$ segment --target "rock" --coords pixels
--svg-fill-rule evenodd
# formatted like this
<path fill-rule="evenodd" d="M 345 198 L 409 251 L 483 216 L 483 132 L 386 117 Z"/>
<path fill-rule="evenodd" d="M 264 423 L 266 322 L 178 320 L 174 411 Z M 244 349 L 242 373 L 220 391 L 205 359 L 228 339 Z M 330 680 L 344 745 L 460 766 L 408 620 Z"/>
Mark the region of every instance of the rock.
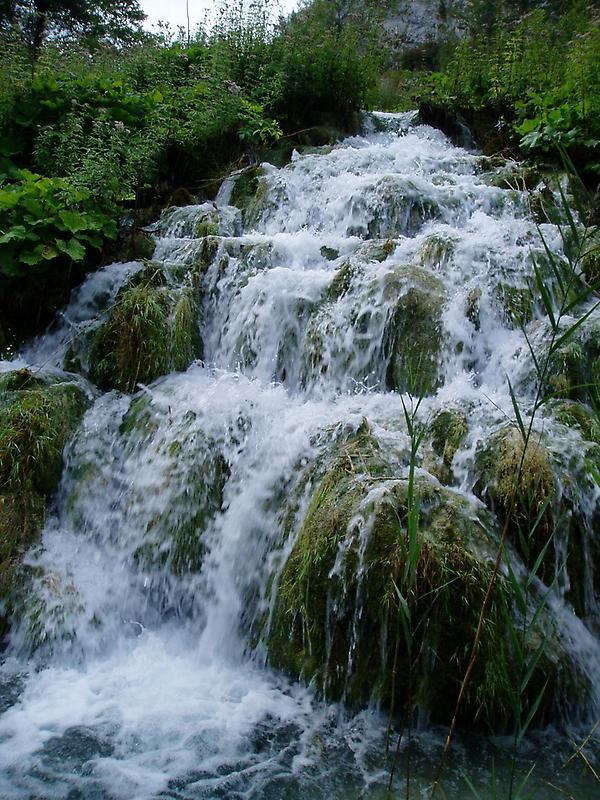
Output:
<path fill-rule="evenodd" d="M 508 524 L 509 534 L 527 565 L 532 567 L 541 550 L 545 545 L 553 529 L 554 509 L 552 501 L 556 494 L 556 481 L 550 456 L 544 444 L 533 432 L 526 447 L 520 431 L 513 426 L 492 436 L 478 455 L 476 461 L 479 477 L 474 488 L 475 494 L 483 499 L 504 525 Z M 551 570 L 549 549 L 547 568 L 542 571 L 542 576 Z"/>
<path fill-rule="evenodd" d="M 430 272 L 422 268 L 406 266 L 389 274 L 387 291 L 398 295 L 398 301 L 388 331 L 388 351 L 390 355 L 387 379 L 388 387 L 399 392 L 410 392 L 415 395 L 433 394 L 443 382 L 441 367 L 441 352 L 443 340 L 442 313 L 444 298 L 443 284 Z"/>
<path fill-rule="evenodd" d="M 332 261 L 336 260 L 339 256 L 339 251 L 333 248 L 326 246 L 322 246 L 320 249 L 320 255 L 328 261 Z"/>
<path fill-rule="evenodd" d="M 167 203 L 167 207 L 184 207 L 196 204 L 196 200 L 189 190 L 184 187 L 178 187 L 170 196 Z"/>
<path fill-rule="evenodd" d="M 4 606 L 0 620 L 0 629 L 6 630 L 13 603 L 13 593 L 18 590 L 22 577 L 22 556 L 38 535 L 44 521 L 47 501 L 59 485 L 62 468 L 64 447 L 78 425 L 89 400 L 80 388 L 67 380 L 58 380 L 49 375 L 33 374 L 27 369 L 1 374 L 0 387 L 0 600 Z"/>
<path fill-rule="evenodd" d="M 455 454 L 462 443 L 468 431 L 467 419 L 465 413 L 457 409 L 438 412 L 430 424 L 431 441 L 433 449 L 442 459 L 445 466 L 450 467 Z"/>
<path fill-rule="evenodd" d="M 576 400 L 586 403 L 592 403 L 597 401 L 600 382 L 600 321 L 596 318 L 591 318 L 578 328 L 573 334 L 556 352 L 550 362 L 548 373 L 547 390 L 558 397 Z"/>
<path fill-rule="evenodd" d="M 174 370 L 184 371 L 197 358 L 201 356 L 202 346 L 198 324 L 198 299 L 195 289 L 190 285 L 177 288 L 168 286 L 165 274 L 159 266 L 150 264 L 136 275 L 118 294 L 107 320 L 93 332 L 90 359 L 89 377 L 102 389 L 116 388 L 125 392 L 132 392 L 139 383 L 146 384 Z"/>
<path fill-rule="evenodd" d="M 422 474 L 415 482 L 420 511 L 413 585 L 407 584 L 409 543 L 406 523 L 409 504 L 408 481 L 397 477 L 365 423 L 355 433 L 336 444 L 323 476 L 317 478 L 310 505 L 273 587 L 272 609 L 266 639 L 270 664 L 312 684 L 329 699 L 341 699 L 355 708 L 376 702 L 402 716 L 407 701 L 409 664 L 413 663 L 412 705 L 439 721 L 450 721 L 479 621 L 479 613 L 490 584 L 498 541 L 487 512 Z M 508 587 L 501 575 L 497 575 L 481 631 L 478 656 L 462 707 L 462 718 L 498 727 L 511 716 L 512 665 L 506 615 L 510 602 Z M 534 672 L 532 687 L 544 683 L 546 669 L 557 693 L 544 699 L 551 705 L 569 678 L 568 657 L 557 641 Z M 403 633 L 401 607 L 409 608 L 411 636 Z"/>
<path fill-rule="evenodd" d="M 532 321 L 534 314 L 534 301 L 531 287 L 523 287 L 511 285 L 507 283 L 500 283 L 496 285 L 494 292 L 495 298 L 500 306 L 505 323 L 514 327 L 520 327 Z"/>

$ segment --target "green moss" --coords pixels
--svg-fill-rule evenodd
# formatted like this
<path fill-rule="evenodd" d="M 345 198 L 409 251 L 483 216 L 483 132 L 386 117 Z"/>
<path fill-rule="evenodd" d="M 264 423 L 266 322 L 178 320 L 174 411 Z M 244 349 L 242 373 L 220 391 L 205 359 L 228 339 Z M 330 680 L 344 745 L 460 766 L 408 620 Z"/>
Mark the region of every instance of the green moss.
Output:
<path fill-rule="evenodd" d="M 431 441 L 434 452 L 441 457 L 445 466 L 450 466 L 456 452 L 462 443 L 468 431 L 467 418 L 462 411 L 454 409 L 440 412 L 435 416 L 430 425 Z"/>
<path fill-rule="evenodd" d="M 190 285 L 177 290 L 168 288 L 165 273 L 159 265 L 149 263 L 118 294 L 107 321 L 95 331 L 90 356 L 90 378 L 104 389 L 116 388 L 131 393 L 139 383 L 150 383 L 158 377 L 174 370 L 184 370 L 201 352 L 202 345 L 197 322 L 198 308 L 195 290 Z"/>
<path fill-rule="evenodd" d="M 195 267 L 196 272 L 203 274 L 214 261 L 219 250 L 221 239 L 216 236 L 208 236 L 203 239 Z"/>
<path fill-rule="evenodd" d="M 170 343 L 171 347 L 170 364 L 175 371 L 183 371 L 198 357 L 202 356 L 202 341 L 200 337 L 198 318 L 198 309 L 193 290 L 189 288 L 183 290 L 174 304 Z"/>
<path fill-rule="evenodd" d="M 339 268 L 326 292 L 324 299 L 328 302 L 335 302 L 349 292 L 352 286 L 354 280 L 362 271 L 362 267 L 353 260 L 348 260 Z"/>
<path fill-rule="evenodd" d="M 155 242 L 151 236 L 139 230 L 134 230 L 128 240 L 122 256 L 125 261 L 142 260 L 151 259 L 154 253 L 156 247 Z"/>
<path fill-rule="evenodd" d="M 452 258 L 455 248 L 455 240 L 437 234 L 428 236 L 418 253 L 419 263 L 425 267 L 441 269 L 447 265 Z"/>
<path fill-rule="evenodd" d="M 598 290 L 600 287 L 600 244 L 586 253 L 582 261 L 582 269 L 588 284 Z"/>
<path fill-rule="evenodd" d="M 196 200 L 189 190 L 184 187 L 179 187 L 171 194 L 167 203 L 167 207 L 183 207 L 196 204 Z"/>
<path fill-rule="evenodd" d="M 156 432 L 159 424 L 153 412 L 151 405 L 151 399 L 147 393 L 143 393 L 133 399 L 128 409 L 124 415 L 119 430 L 121 435 L 127 437 L 134 435 L 139 439 L 151 438 Z"/>
<path fill-rule="evenodd" d="M 589 403 L 596 403 L 600 395 L 600 324 L 597 320 L 585 324 L 556 352 L 550 363 L 547 390 L 558 397 L 571 399 Z"/>
<path fill-rule="evenodd" d="M 386 260 L 389 256 L 393 254 L 396 248 L 396 242 L 392 239 L 369 241 L 360 247 L 356 252 L 357 257 L 365 261 L 376 261 L 381 263 Z"/>
<path fill-rule="evenodd" d="M 9 616 L 12 608 L 12 594 L 19 588 L 22 572 L 21 561 L 22 555 L 35 539 L 43 525 L 47 499 L 56 489 L 60 480 L 64 447 L 79 423 L 87 404 L 86 398 L 78 387 L 65 381 L 55 383 L 50 375 L 33 376 L 27 369 L 14 372 L 4 374 L 0 392 L 0 599 L 5 605 L 5 616 Z M 7 620 L 1 620 L 0 628 L 5 629 Z"/>
<path fill-rule="evenodd" d="M 504 318 L 506 323 L 514 325 L 518 327 L 529 322 L 533 319 L 534 311 L 534 304 L 531 289 L 526 287 L 516 287 L 508 284 L 500 283 L 495 290 L 495 297 L 503 312 Z"/>
<path fill-rule="evenodd" d="M 58 485 L 62 464 L 62 452 L 66 441 L 77 425 L 83 413 L 86 403 L 81 390 L 72 384 L 63 383 L 44 387 L 24 388 L 13 393 L 2 394 L 0 410 L 0 490 L 6 492 L 34 492 L 44 495 L 50 494 Z"/>
<path fill-rule="evenodd" d="M 320 249 L 320 253 L 322 257 L 329 261 L 335 261 L 339 256 L 339 251 L 333 248 L 326 246 L 322 246 Z"/>
<path fill-rule="evenodd" d="M 390 356 L 387 379 L 388 387 L 399 392 L 409 391 L 416 395 L 434 393 L 442 382 L 441 365 L 443 286 L 429 271 L 416 268 L 404 268 L 388 278 L 387 295 L 399 295 L 395 312 L 388 333 L 388 349 Z"/>
<path fill-rule="evenodd" d="M 599 415 L 583 404 L 573 401 L 558 401 L 552 407 L 552 412 L 555 419 L 565 425 L 578 428 L 583 436 L 586 440 L 600 444 L 600 420 Z"/>
<path fill-rule="evenodd" d="M 4 606 L 0 615 L 0 636 L 4 635 L 9 626 L 8 620 L 13 610 L 14 600 L 22 582 L 22 556 L 37 537 L 44 523 L 46 507 L 46 499 L 33 493 L 21 491 L 17 494 L 0 494 L 0 601 Z"/>
<path fill-rule="evenodd" d="M 408 481 L 391 479 L 391 469 L 366 427 L 337 447 L 334 460 L 315 490 L 307 514 L 279 580 L 268 639 L 270 663 L 315 684 L 328 698 L 343 698 L 352 705 L 365 705 L 374 699 L 389 706 L 395 693 L 395 710 L 401 714 L 407 691 L 408 662 L 405 643 L 402 637 L 394 584 L 402 587 L 407 555 L 406 521 Z M 414 651 L 422 655 L 412 692 L 417 703 L 440 719 L 449 719 L 466 665 L 481 606 L 491 576 L 493 547 L 486 530 L 467 502 L 423 478 L 417 482 L 421 508 L 420 548 L 415 592 L 408 597 L 415 626 Z M 509 713 L 507 644 L 499 622 L 501 606 L 505 603 L 505 588 L 501 579 L 494 588 L 488 616 L 484 621 L 478 662 L 465 702 L 465 715 L 490 721 L 504 718 Z M 397 641 L 398 659 L 394 689 L 392 676 Z"/>
<path fill-rule="evenodd" d="M 255 197 L 259 186 L 259 182 L 264 173 L 262 166 L 251 166 L 242 171 L 236 179 L 231 195 L 231 204 L 238 207 L 243 211 L 251 204 Z"/>
<path fill-rule="evenodd" d="M 552 500 L 556 492 L 556 481 L 548 453 L 542 442 L 532 436 L 526 447 L 519 431 L 515 428 L 510 428 L 492 437 L 483 451 L 479 453 L 476 464 L 480 471 L 480 477 L 474 488 L 475 493 L 482 497 L 502 520 L 508 520 L 509 530 L 518 549 L 527 564 L 532 566 L 541 548 L 547 541 L 553 526 L 553 507 Z M 550 569 L 550 554 L 546 560 Z"/>
<path fill-rule="evenodd" d="M 0 373 L 0 392 L 11 391 L 17 391 L 23 389 L 29 389 L 42 387 L 48 385 L 48 379 L 32 372 L 26 368 L 13 371 Z"/>
<path fill-rule="evenodd" d="M 466 301 L 465 315 L 475 328 L 476 331 L 479 331 L 481 326 L 480 311 L 480 302 L 482 294 L 481 288 L 477 287 L 469 292 Z"/>
<path fill-rule="evenodd" d="M 130 393 L 138 383 L 149 383 L 159 376 L 168 372 L 169 362 L 169 327 L 168 323 L 169 305 L 167 295 L 160 290 L 145 286 L 139 286 L 128 289 L 119 295 L 108 321 L 98 329 L 92 350 L 90 378 L 103 389 L 116 388 Z"/>
<path fill-rule="evenodd" d="M 219 226 L 218 221 L 212 221 L 209 219 L 204 219 L 197 223 L 195 231 L 197 238 L 200 238 L 217 236 L 219 232 Z"/>

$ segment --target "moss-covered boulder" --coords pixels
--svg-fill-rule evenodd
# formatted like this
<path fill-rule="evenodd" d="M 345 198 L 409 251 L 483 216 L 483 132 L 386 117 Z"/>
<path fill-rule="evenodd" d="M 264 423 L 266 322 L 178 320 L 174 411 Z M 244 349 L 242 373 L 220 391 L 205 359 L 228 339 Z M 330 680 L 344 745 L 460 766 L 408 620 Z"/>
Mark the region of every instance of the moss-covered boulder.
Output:
<path fill-rule="evenodd" d="M 271 590 L 274 595 L 266 640 L 270 664 L 314 684 L 327 698 L 342 698 L 355 708 L 375 701 L 403 715 L 407 699 L 410 664 L 412 658 L 412 704 L 440 721 L 451 718 L 479 623 L 480 610 L 490 586 L 498 544 L 491 520 L 485 511 L 423 475 L 415 481 L 420 510 L 412 585 L 408 583 L 410 542 L 406 524 L 410 499 L 407 479 L 399 479 L 365 424 L 335 447 L 329 466 L 318 481 L 288 557 Z M 477 659 L 462 707 L 462 717 L 498 726 L 510 716 L 513 666 L 506 615 L 511 604 L 508 586 L 499 574 L 492 586 L 487 611 L 483 619 Z M 568 661 L 558 641 L 554 642 L 542 659 L 530 686 L 541 686 L 548 673 L 552 687 L 546 702 L 551 705 L 568 682 Z M 410 637 L 406 634 L 401 615 L 403 606 L 410 611 Z"/>
<path fill-rule="evenodd" d="M 555 419 L 564 425 L 578 429 L 585 440 L 596 443 L 600 445 L 600 416 L 587 405 L 575 401 L 563 400 L 549 402 L 549 406 Z"/>
<path fill-rule="evenodd" d="M 438 412 L 433 418 L 429 424 L 428 434 L 425 438 L 425 450 L 424 467 L 433 475 L 444 484 L 452 484 L 452 465 L 454 457 L 462 444 L 468 431 L 467 415 L 459 409 L 454 408 Z"/>
<path fill-rule="evenodd" d="M 386 279 L 386 296 L 398 298 L 388 330 L 386 347 L 389 357 L 387 380 L 388 388 L 401 392 L 409 391 L 416 395 L 433 393 L 443 383 L 441 357 L 443 338 L 442 313 L 444 298 L 443 283 L 427 269 L 406 266 L 389 273 Z"/>
<path fill-rule="evenodd" d="M 231 194 L 230 203 L 240 209 L 244 225 L 249 228 L 256 222 L 263 208 L 268 201 L 269 186 L 262 165 L 253 165 L 242 171 L 236 178 Z"/>
<path fill-rule="evenodd" d="M 511 285 L 505 282 L 501 282 L 496 285 L 494 292 L 495 299 L 506 325 L 513 327 L 520 327 L 532 321 L 534 315 L 535 307 L 533 292 L 531 287 Z"/>
<path fill-rule="evenodd" d="M 600 319 L 590 319 L 576 331 L 558 350 L 554 355 L 549 365 L 549 372 L 546 390 L 558 397 L 581 401 L 587 403 L 597 403 L 600 396 Z"/>
<path fill-rule="evenodd" d="M 198 321 L 199 309 L 199 297 L 192 283 L 179 287 L 171 286 L 160 266 L 150 264 L 138 274 L 118 293 L 107 320 L 94 331 L 90 354 L 89 377 L 103 389 L 116 388 L 125 392 L 132 392 L 139 383 L 146 384 L 171 371 L 184 370 L 203 353 Z"/>
<path fill-rule="evenodd" d="M 582 260 L 582 270 L 585 276 L 586 282 L 598 292 L 600 289 L 600 242 L 596 241 L 586 252 Z"/>
<path fill-rule="evenodd" d="M 402 637 L 395 586 L 402 587 L 407 559 L 406 523 L 408 483 L 390 476 L 391 468 L 366 428 L 361 429 L 336 450 L 334 461 L 314 492 L 306 517 L 280 577 L 268 641 L 271 663 L 313 682 L 328 697 L 344 697 L 350 704 L 363 705 L 376 698 L 385 705 L 407 694 L 407 645 Z M 478 610 L 489 580 L 492 551 L 487 532 L 471 508 L 459 498 L 425 479 L 419 481 L 418 492 L 423 508 L 417 571 L 419 590 L 410 600 L 414 619 L 424 617 L 414 650 L 427 653 L 428 667 L 420 671 L 415 696 L 418 703 L 442 717 L 447 713 L 459 682 L 469 637 L 473 635 Z M 483 665 L 478 681 L 496 681 L 493 667 Z M 449 582 L 461 584 L 451 592 L 442 587 Z M 461 618 L 461 625 L 454 631 L 449 621 Z M 493 639 L 495 630 L 492 623 L 485 631 Z M 485 641 L 502 653 L 501 646 Z"/>
<path fill-rule="evenodd" d="M 427 237 L 418 252 L 418 260 L 421 265 L 428 268 L 443 270 L 451 260 L 455 250 L 456 244 L 455 240 L 451 237 L 438 234 L 434 234 Z"/>
<path fill-rule="evenodd" d="M 24 370 L 18 370 L 0 375 L 0 601 L 4 609 L 0 624 L 3 629 L 11 609 L 11 594 L 19 584 L 22 555 L 35 539 L 43 525 L 47 500 L 56 489 L 60 480 L 64 447 L 79 423 L 87 405 L 87 398 L 81 389 L 73 383 Z"/>
<path fill-rule="evenodd" d="M 477 456 L 476 465 L 479 476 L 474 488 L 475 493 L 483 499 L 502 522 L 508 526 L 508 532 L 527 564 L 532 566 L 541 550 L 545 545 L 552 531 L 554 522 L 554 507 L 553 502 L 557 489 L 557 483 L 549 453 L 539 435 L 532 434 L 526 445 L 521 432 L 516 428 L 510 427 L 492 436 Z"/>

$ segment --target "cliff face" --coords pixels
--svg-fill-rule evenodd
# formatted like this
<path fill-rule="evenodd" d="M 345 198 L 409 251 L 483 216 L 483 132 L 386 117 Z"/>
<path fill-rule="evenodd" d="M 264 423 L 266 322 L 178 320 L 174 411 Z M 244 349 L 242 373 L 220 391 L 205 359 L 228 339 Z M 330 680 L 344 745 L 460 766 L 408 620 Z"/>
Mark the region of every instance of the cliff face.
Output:
<path fill-rule="evenodd" d="M 441 38 L 449 33 L 460 33 L 461 27 L 460 14 L 465 10 L 466 0 L 397 0 L 393 5 L 384 23 L 384 27 L 392 42 L 395 46 L 407 49 Z"/>

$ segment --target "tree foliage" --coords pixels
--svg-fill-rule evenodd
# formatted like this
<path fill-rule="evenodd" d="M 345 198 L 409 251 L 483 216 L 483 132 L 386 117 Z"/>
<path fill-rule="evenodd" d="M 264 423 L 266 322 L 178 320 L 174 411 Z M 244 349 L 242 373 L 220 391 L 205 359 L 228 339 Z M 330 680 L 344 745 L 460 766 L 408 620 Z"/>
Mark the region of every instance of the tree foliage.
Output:
<path fill-rule="evenodd" d="M 85 40 L 87 44 L 97 46 L 102 42 L 130 42 L 140 35 L 140 25 L 146 17 L 137 0 L 117 0 L 113 2 L 106 0 L 98 0 L 91 2 L 84 0 L 27 0 L 23 2 L 14 2 L 14 0 L 0 0 L 0 26 L 4 31 L 11 30 L 18 33 L 26 43 L 35 61 L 46 38 L 76 37 Z"/>

